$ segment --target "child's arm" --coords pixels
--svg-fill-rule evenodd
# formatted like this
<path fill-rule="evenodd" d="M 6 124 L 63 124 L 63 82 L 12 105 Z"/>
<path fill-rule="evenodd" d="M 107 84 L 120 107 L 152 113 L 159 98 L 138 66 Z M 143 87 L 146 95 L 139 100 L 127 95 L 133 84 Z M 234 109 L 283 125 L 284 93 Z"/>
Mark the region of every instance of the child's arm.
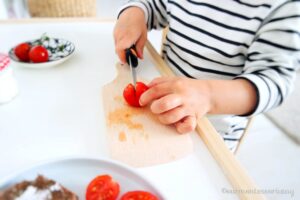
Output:
<path fill-rule="evenodd" d="M 243 72 L 239 77 L 245 78 L 256 86 L 259 100 L 257 105 L 251 114 L 253 115 L 265 112 L 282 104 L 283 102 L 291 92 L 293 88 L 293 83 L 296 76 L 296 71 L 299 67 L 300 61 L 300 1 L 283 1 L 282 5 L 278 5 L 262 24 L 261 28 L 257 32 L 254 40 L 248 50 L 248 55 L 245 64 Z"/>
<path fill-rule="evenodd" d="M 188 132 L 196 128 L 196 119 L 201 117 L 208 113 L 213 114 L 238 114 L 240 115 L 250 113 L 255 107 L 257 100 L 255 87 L 248 81 L 244 79 L 230 80 L 198 80 L 187 78 L 172 77 L 174 78 L 158 78 L 153 80 L 149 85 L 150 89 L 145 92 L 141 97 L 140 102 L 141 105 L 151 104 L 150 108 L 153 113 L 157 114 L 160 121 L 164 124 L 174 124 L 180 133 Z"/>
<path fill-rule="evenodd" d="M 139 58 L 143 58 L 143 50 L 145 43 L 147 39 L 147 30 L 150 30 L 154 28 L 163 28 L 167 26 L 168 22 L 167 13 L 166 0 L 136 0 L 134 1 L 130 1 L 123 7 L 119 13 L 119 18 L 117 22 L 114 30 L 115 48 L 118 55 L 122 63 L 126 63 L 125 54 L 125 49 L 135 44 Z"/>
<path fill-rule="evenodd" d="M 174 124 L 179 132 L 187 132 L 193 130 L 196 124 L 195 121 L 197 117 L 201 117 L 207 113 L 218 114 L 253 115 L 264 112 L 281 104 L 291 91 L 294 78 L 300 62 L 300 1 L 287 1 L 279 6 L 271 13 L 258 31 L 254 40 L 248 50 L 248 56 L 244 68 L 243 73 L 234 80 L 194 80 L 186 78 L 161 78 L 153 81 L 150 85 L 150 89 L 141 96 L 141 105 L 151 104 L 151 110 L 158 115 L 162 123 L 169 124 Z"/>

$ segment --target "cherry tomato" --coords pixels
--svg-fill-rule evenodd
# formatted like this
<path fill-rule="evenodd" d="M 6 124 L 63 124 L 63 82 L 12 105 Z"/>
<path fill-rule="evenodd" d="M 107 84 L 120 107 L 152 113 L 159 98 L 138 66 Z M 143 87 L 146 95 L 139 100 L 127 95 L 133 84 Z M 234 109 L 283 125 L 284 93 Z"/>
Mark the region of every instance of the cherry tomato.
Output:
<path fill-rule="evenodd" d="M 29 52 L 29 57 L 32 62 L 36 63 L 47 62 L 49 57 L 48 52 L 46 48 L 40 45 L 33 47 Z"/>
<path fill-rule="evenodd" d="M 116 200 L 120 192 L 120 187 L 118 183 L 113 180 L 111 176 L 107 175 L 100 175 L 102 176 L 98 176 L 91 181 L 88 186 L 86 192 L 86 200 Z"/>
<path fill-rule="evenodd" d="M 27 62 L 29 62 L 29 52 L 31 48 L 31 46 L 27 43 L 22 43 L 18 45 L 14 48 L 14 53 L 20 61 Z"/>
<path fill-rule="evenodd" d="M 123 195 L 120 200 L 160 200 L 157 197 L 150 193 L 145 191 L 130 191 L 132 192 L 128 192 Z"/>
<path fill-rule="evenodd" d="M 126 100 L 129 105 L 136 107 L 140 107 L 139 101 L 140 97 L 148 88 L 145 84 L 141 82 L 137 82 L 136 85 L 136 89 L 134 89 L 134 87 L 131 83 L 127 85 L 123 92 L 123 96 L 125 100 Z"/>

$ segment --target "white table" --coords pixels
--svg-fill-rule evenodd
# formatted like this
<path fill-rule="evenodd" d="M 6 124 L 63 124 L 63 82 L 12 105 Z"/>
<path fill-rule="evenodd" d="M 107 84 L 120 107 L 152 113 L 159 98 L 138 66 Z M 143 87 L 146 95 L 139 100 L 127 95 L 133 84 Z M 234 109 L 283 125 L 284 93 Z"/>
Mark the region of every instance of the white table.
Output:
<path fill-rule="evenodd" d="M 76 46 L 76 52 L 73 58 L 62 65 L 49 69 L 38 70 L 21 68 L 13 65 L 15 76 L 18 82 L 20 91 L 18 97 L 8 104 L 0 105 L 0 178 L 18 170 L 31 166 L 38 162 L 62 157 L 77 156 L 108 157 L 105 142 L 105 123 L 101 99 L 101 87 L 112 80 L 115 75 L 115 65 L 117 58 L 114 52 L 112 33 L 114 24 L 112 22 L 80 21 L 76 22 L 72 21 L 58 22 L 49 21 L 43 23 L 39 22 L 27 23 L 10 23 L 4 22 L 0 23 L 0 52 L 7 52 L 9 48 L 20 42 L 37 37 L 46 32 L 51 36 L 65 38 L 74 42 Z M 167 197 L 172 200 L 199 199 L 237 199 L 236 195 L 223 193 L 223 189 L 231 189 L 230 185 L 215 161 L 197 135 L 192 135 L 195 145 L 195 153 L 181 160 L 166 164 L 138 169 L 142 173 L 158 186 Z M 138 73 L 150 79 L 159 75 L 151 63 L 148 54 L 142 63 Z"/>

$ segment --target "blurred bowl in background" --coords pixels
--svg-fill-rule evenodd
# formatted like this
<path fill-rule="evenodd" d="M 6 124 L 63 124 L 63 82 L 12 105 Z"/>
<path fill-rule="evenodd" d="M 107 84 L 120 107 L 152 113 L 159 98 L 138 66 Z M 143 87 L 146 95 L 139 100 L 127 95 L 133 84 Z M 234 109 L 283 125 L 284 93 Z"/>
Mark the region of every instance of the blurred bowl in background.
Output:
<path fill-rule="evenodd" d="M 75 50 L 75 45 L 71 42 L 67 40 L 58 38 L 50 38 L 46 36 L 42 36 L 47 39 L 39 39 L 23 42 L 30 44 L 30 46 L 42 45 L 43 46 L 47 49 L 49 56 L 49 58 L 47 62 L 37 63 L 30 62 L 26 62 L 19 60 L 17 56 L 15 55 L 14 50 L 15 47 L 11 48 L 9 52 L 9 56 L 12 62 L 19 66 L 23 67 L 32 68 L 47 68 L 55 66 L 60 64 L 64 62 L 70 58 L 73 54 Z"/>

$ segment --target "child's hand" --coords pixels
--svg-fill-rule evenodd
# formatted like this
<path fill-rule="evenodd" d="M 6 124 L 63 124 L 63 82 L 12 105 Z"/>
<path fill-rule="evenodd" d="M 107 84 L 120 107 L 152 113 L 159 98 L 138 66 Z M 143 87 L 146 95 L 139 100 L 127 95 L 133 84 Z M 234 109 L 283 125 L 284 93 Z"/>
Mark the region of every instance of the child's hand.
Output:
<path fill-rule="evenodd" d="M 165 78 L 163 77 L 154 79 L 149 85 L 150 88 L 141 96 L 140 100 L 140 104 L 143 106 L 149 104 L 151 104 L 150 108 L 153 113 L 157 114 L 160 121 L 164 124 L 174 124 L 178 132 L 182 133 L 189 132 L 195 129 L 196 125 L 196 119 L 204 115 L 209 112 L 211 108 L 210 88 L 206 80 L 197 80 L 186 78 L 178 78 L 180 77 Z"/>
<path fill-rule="evenodd" d="M 125 10 L 120 16 L 115 26 L 114 31 L 115 48 L 117 55 L 118 53 L 119 58 L 122 63 L 126 63 L 125 49 L 130 47 L 134 44 L 136 45 L 136 49 L 137 51 L 138 57 L 142 59 L 143 57 L 143 49 L 147 39 L 147 29 L 145 20 L 144 11 L 141 9 L 137 7 L 130 7 Z"/>

